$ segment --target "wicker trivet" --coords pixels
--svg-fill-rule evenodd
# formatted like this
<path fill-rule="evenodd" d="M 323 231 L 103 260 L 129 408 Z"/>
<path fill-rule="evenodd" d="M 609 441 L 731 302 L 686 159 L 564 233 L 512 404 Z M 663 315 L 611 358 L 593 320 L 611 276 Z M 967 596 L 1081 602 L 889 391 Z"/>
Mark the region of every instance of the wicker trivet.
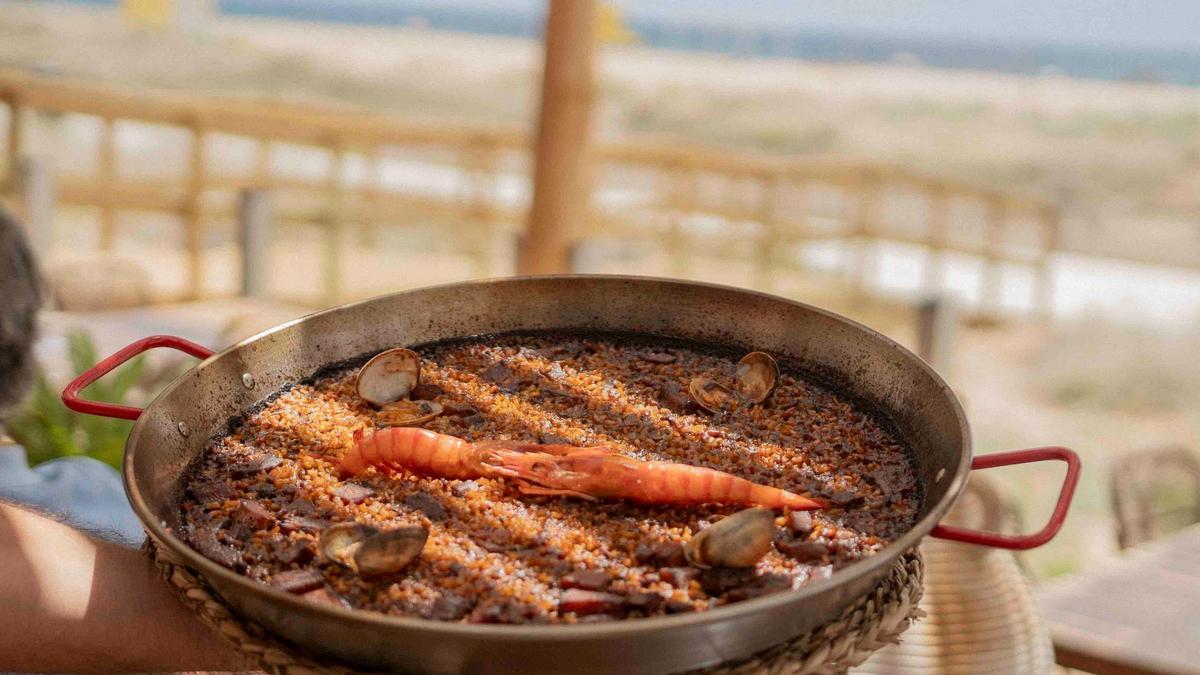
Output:
<path fill-rule="evenodd" d="M 843 611 L 840 616 L 805 634 L 739 662 L 724 664 L 695 672 L 713 675 L 840 673 L 861 663 L 882 646 L 896 642 L 913 620 L 923 615 L 918 606 L 923 590 L 924 565 L 920 553 L 910 552 L 894 562 L 887 574 L 871 592 Z M 204 580 L 172 556 L 170 552 L 147 539 L 144 549 L 183 603 L 195 612 L 202 622 L 215 630 L 266 672 L 284 675 L 357 673 L 353 667 L 326 658 L 303 654 L 295 647 L 273 637 L 260 627 L 234 616 Z"/>

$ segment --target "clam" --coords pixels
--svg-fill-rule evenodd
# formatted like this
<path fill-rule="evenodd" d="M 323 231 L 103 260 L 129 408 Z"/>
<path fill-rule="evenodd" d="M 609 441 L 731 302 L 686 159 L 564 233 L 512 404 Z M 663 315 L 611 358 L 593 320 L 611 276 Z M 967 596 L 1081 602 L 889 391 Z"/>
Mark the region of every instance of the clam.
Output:
<path fill-rule="evenodd" d="M 772 547 L 775 534 L 775 515 L 772 510 L 754 507 L 742 510 L 715 523 L 697 533 L 687 544 L 684 551 L 690 564 L 699 567 L 753 567 Z"/>
<path fill-rule="evenodd" d="M 434 401 L 414 400 L 401 400 L 383 405 L 381 409 L 376 416 L 376 424 L 383 426 L 417 426 L 441 414 L 444 409 L 442 405 Z"/>
<path fill-rule="evenodd" d="M 358 572 L 362 577 L 378 576 L 397 573 L 410 564 L 421 552 L 428 536 L 428 530 L 421 526 L 408 526 L 380 532 L 365 540 L 356 550 L 353 557 Z"/>
<path fill-rule="evenodd" d="M 376 355 L 360 368 L 356 381 L 356 392 L 363 399 L 378 406 L 407 398 L 412 390 L 419 382 L 421 361 L 418 354 L 407 348 L 395 348 L 387 350 Z"/>
<path fill-rule="evenodd" d="M 327 528 L 320 534 L 320 549 L 326 559 L 353 570 L 363 576 L 378 576 L 398 572 L 411 563 L 421 552 L 428 536 L 428 530 L 421 526 L 408 526 L 381 531 L 372 526 L 355 523 L 340 523 Z"/>
<path fill-rule="evenodd" d="M 694 401 L 702 408 L 712 413 L 728 412 L 736 409 L 739 403 L 737 395 L 725 386 L 711 379 L 696 376 L 689 384 L 688 391 Z"/>
<path fill-rule="evenodd" d="M 320 549 L 322 554 L 326 559 L 346 567 L 354 569 L 353 560 L 356 552 L 366 539 L 378 533 L 377 529 L 371 526 L 348 522 L 333 525 L 323 530 L 320 535 Z"/>
<path fill-rule="evenodd" d="M 755 351 L 748 354 L 739 361 L 735 375 L 735 389 L 742 400 L 749 404 L 757 404 L 763 402 L 777 385 L 779 370 L 776 360 L 767 353 Z"/>

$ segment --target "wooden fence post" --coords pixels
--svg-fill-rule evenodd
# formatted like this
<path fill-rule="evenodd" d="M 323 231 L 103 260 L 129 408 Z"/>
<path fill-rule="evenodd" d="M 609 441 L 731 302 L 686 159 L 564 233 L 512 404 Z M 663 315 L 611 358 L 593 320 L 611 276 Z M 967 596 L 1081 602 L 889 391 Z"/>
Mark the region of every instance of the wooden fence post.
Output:
<path fill-rule="evenodd" d="M 328 307 L 339 303 L 342 296 L 342 259 L 345 240 L 347 200 L 345 180 L 347 169 L 347 152 L 341 141 L 336 141 L 332 147 L 327 187 L 329 203 L 327 215 L 324 269 L 324 302 Z"/>
<path fill-rule="evenodd" d="M 190 154 L 190 167 L 188 183 L 187 202 L 185 209 L 185 234 L 187 257 L 187 280 L 186 297 L 193 300 L 198 299 L 203 292 L 204 258 L 204 240 L 202 202 L 206 181 L 207 162 L 204 126 L 199 119 L 194 119 L 190 124 L 192 136 Z"/>
<path fill-rule="evenodd" d="M 922 301 L 917 308 L 917 353 L 944 376 L 948 375 L 951 367 L 958 324 L 957 312 L 952 302 L 941 296 L 932 296 Z"/>
<path fill-rule="evenodd" d="M 99 142 L 98 182 L 108 189 L 114 184 L 116 176 L 115 165 L 116 161 L 115 152 L 115 138 L 114 119 L 106 117 L 102 119 L 102 124 Z M 111 206 L 106 205 L 101 207 L 100 220 L 100 249 L 109 253 L 114 247 L 116 235 L 115 209 Z"/>
<path fill-rule="evenodd" d="M 245 189 L 239 192 L 238 220 L 240 245 L 242 256 L 242 285 L 241 294 L 246 297 L 264 299 L 268 296 L 270 276 L 270 245 L 273 235 L 270 194 L 264 189 Z"/>
<path fill-rule="evenodd" d="M 923 293 L 927 296 L 940 295 L 945 281 L 945 255 L 944 248 L 950 229 L 950 197 L 945 187 L 938 183 L 927 187 L 927 197 L 929 224 L 926 241 L 927 253 L 922 283 Z"/>
<path fill-rule="evenodd" d="M 1053 263 L 1060 242 L 1062 213 L 1059 205 L 1049 205 L 1041 208 L 1040 219 L 1043 230 L 1042 248 L 1035 263 L 1035 273 L 1033 305 L 1035 313 L 1045 318 L 1052 317 L 1054 310 L 1055 281 Z"/>
<path fill-rule="evenodd" d="M 851 254 L 853 258 L 850 262 L 848 271 L 850 280 L 856 293 L 862 293 L 867 290 L 875 273 L 876 264 L 874 247 L 870 236 L 879 219 L 881 182 L 877 176 L 868 173 L 861 181 L 858 188 L 858 199 L 850 236 Z"/>
<path fill-rule="evenodd" d="M 22 157 L 17 166 L 17 189 L 20 196 L 20 211 L 19 216 L 25 227 L 33 249 L 38 256 L 44 259 L 51 250 L 53 239 L 55 193 L 53 180 L 48 161 L 43 157 Z"/>
<path fill-rule="evenodd" d="M 981 282 L 981 297 L 980 310 L 984 313 L 1000 313 L 1003 284 L 1003 272 L 1000 249 L 1003 246 L 1007 213 L 1007 206 L 1002 197 L 992 195 L 987 198 L 986 213 L 986 238 L 984 251 L 985 265 Z"/>
<path fill-rule="evenodd" d="M 6 95 L 5 99 L 9 109 L 9 124 L 7 138 L 7 159 L 6 174 L 13 190 L 18 187 L 14 184 L 20 181 L 21 159 L 24 153 L 24 138 L 27 125 L 27 116 L 25 107 L 21 105 L 20 96 L 14 92 Z"/>

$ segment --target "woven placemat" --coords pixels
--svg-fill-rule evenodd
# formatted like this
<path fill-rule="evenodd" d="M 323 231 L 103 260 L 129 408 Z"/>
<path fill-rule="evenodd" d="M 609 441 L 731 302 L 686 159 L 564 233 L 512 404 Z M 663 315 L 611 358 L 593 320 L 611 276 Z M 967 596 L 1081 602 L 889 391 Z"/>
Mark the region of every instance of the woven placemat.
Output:
<path fill-rule="evenodd" d="M 695 675 L 804 674 L 840 673 L 863 662 L 878 649 L 897 642 L 912 621 L 924 615 L 918 606 L 923 590 L 924 564 L 920 552 L 910 552 L 895 561 L 886 575 L 871 592 L 843 611 L 841 615 L 807 633 L 741 661 L 695 671 Z M 259 626 L 236 617 L 202 578 L 175 558 L 171 553 L 148 538 L 143 548 L 181 601 L 196 613 L 201 621 L 216 631 L 246 657 L 249 662 L 267 672 L 281 675 L 346 674 L 358 672 L 350 665 L 303 653 L 295 647 L 272 636 Z"/>

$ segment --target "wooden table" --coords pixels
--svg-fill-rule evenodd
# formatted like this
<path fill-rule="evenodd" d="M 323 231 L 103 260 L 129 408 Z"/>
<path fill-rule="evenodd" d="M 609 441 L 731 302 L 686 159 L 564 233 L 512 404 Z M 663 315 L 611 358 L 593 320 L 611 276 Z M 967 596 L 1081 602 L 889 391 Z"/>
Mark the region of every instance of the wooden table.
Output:
<path fill-rule="evenodd" d="M 1037 595 L 1042 616 L 1051 632 L 1059 665 L 1103 674 L 1150 673 L 1200 674 L 1200 525 L 1193 525 L 1166 538 L 1126 552 L 1118 559 L 1096 571 L 1043 587 Z"/>

